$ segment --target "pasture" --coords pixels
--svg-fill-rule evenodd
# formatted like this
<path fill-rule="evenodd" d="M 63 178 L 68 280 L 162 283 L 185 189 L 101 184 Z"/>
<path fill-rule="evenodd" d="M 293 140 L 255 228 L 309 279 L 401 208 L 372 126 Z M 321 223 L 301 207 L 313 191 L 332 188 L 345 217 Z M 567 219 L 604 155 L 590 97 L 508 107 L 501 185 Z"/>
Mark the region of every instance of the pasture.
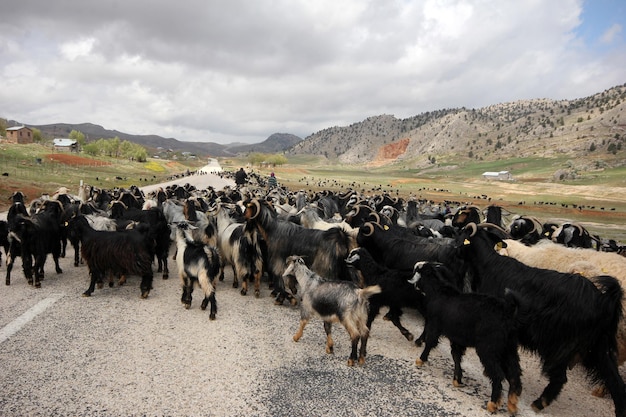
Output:
<path fill-rule="evenodd" d="M 221 158 L 220 163 L 225 170 L 235 170 L 242 166 L 264 175 L 274 171 L 281 185 L 295 191 L 300 189 L 317 191 L 323 189 L 341 190 L 350 188 L 371 193 L 385 191 L 402 197 L 417 196 L 439 202 L 450 200 L 484 207 L 490 204 L 498 204 L 514 214 L 535 216 L 541 220 L 571 221 L 582 222 L 592 233 L 626 243 L 626 167 L 610 168 L 597 167 L 593 162 L 586 163 L 557 157 L 512 158 L 495 161 L 475 161 L 471 163 L 450 157 L 425 167 L 415 168 L 409 160 L 375 166 L 342 164 L 314 156 L 289 156 L 287 164 L 275 167 L 249 167 L 246 158 Z M 109 158 L 75 158 L 62 160 L 61 153 L 53 153 L 50 148 L 39 145 L 15 145 L 3 143 L 0 147 L 0 173 L 5 173 L 0 182 L 0 211 L 8 208 L 8 197 L 15 191 L 24 191 L 29 198 L 35 198 L 45 192 L 51 193 L 63 185 L 75 193 L 81 180 L 87 184 L 102 188 L 142 186 L 163 182 L 172 175 L 205 166 L 206 160 L 174 161 L 150 159 L 145 163 Z M 572 166 L 588 167 L 574 180 L 555 181 L 552 174 L 560 169 Z M 484 180 L 481 172 L 507 170 L 513 173 L 514 181 Z"/>

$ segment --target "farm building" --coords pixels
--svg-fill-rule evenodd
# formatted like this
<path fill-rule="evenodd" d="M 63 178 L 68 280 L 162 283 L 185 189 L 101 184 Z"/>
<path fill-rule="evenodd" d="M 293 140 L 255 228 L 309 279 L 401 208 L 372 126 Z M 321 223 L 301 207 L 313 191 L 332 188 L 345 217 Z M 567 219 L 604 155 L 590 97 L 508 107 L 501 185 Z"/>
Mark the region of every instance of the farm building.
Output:
<path fill-rule="evenodd" d="M 12 143 L 21 144 L 26 144 L 33 143 L 34 139 L 33 137 L 33 133 L 31 129 L 27 127 L 22 125 L 23 126 L 18 126 L 6 128 L 6 135 L 8 142 Z"/>
<path fill-rule="evenodd" d="M 490 179 L 503 180 L 511 180 L 513 179 L 512 175 L 509 171 L 489 172 L 490 171 L 482 173 L 482 177 L 485 179 L 492 180 Z"/>
<path fill-rule="evenodd" d="M 69 151 L 76 152 L 77 150 L 77 141 L 72 139 L 64 138 L 57 138 L 53 139 L 53 146 L 55 151 Z"/>

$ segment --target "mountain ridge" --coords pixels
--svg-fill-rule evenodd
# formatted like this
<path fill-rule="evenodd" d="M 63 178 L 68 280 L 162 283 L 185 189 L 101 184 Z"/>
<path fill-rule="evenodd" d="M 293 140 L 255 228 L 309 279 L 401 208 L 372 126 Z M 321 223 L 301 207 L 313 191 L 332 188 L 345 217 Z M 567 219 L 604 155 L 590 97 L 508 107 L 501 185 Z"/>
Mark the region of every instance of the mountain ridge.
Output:
<path fill-rule="evenodd" d="M 186 142 L 154 135 L 131 135 L 90 123 L 75 124 L 25 125 L 39 129 L 48 137 L 67 137 L 72 130 L 80 130 L 91 140 L 117 136 L 121 139 L 141 144 L 151 150 L 158 147 L 216 157 L 231 157 L 252 152 L 269 153 L 283 152 L 287 155 L 319 155 L 343 164 L 364 164 L 375 165 L 395 163 L 408 163 L 415 167 L 423 167 L 445 158 L 453 157 L 479 161 L 511 157 L 568 155 L 574 158 L 586 158 L 593 154 L 626 152 L 626 83 L 584 98 L 569 100 L 535 99 L 496 104 L 476 109 L 458 108 L 429 111 L 403 119 L 387 114 L 372 116 L 348 126 L 336 126 L 323 129 L 303 139 L 288 133 L 274 133 L 263 142 L 252 144 L 219 144 L 211 142 Z"/>

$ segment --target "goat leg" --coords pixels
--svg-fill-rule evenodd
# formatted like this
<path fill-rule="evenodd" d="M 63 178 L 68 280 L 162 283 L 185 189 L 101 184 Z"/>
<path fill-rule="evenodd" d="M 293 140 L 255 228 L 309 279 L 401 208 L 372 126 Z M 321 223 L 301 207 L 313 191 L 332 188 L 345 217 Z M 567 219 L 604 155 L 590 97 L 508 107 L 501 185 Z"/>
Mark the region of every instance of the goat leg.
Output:
<path fill-rule="evenodd" d="M 363 365 L 365 363 L 366 351 L 367 341 L 368 343 L 369 332 L 366 332 L 366 334 L 361 336 L 360 338 L 361 342 L 361 346 L 360 346 L 358 362 L 359 365 Z"/>
<path fill-rule="evenodd" d="M 351 337 L 351 352 L 350 356 L 348 360 L 348 366 L 354 366 L 354 365 L 357 360 L 357 349 L 360 338 L 357 334 L 355 337 Z M 360 356 L 358 359 L 360 365 L 361 364 L 362 364 Z"/>
<path fill-rule="evenodd" d="M 404 327 L 402 325 L 400 321 L 400 316 L 402 315 L 402 311 L 396 307 L 392 307 L 384 317 L 384 320 L 388 320 L 392 322 L 400 331 L 403 336 L 409 341 L 413 341 L 414 335 Z"/>
<path fill-rule="evenodd" d="M 12 254 L 9 250 L 8 256 L 7 254 L 6 264 L 7 268 L 6 275 L 5 283 L 6 285 L 10 285 L 10 277 L 13 266 L 13 261 L 14 259 Z"/>
<path fill-rule="evenodd" d="M 253 275 L 254 280 L 255 296 L 257 298 L 261 297 L 260 296 L 260 290 L 261 278 L 262 272 L 257 270 Z"/>
<path fill-rule="evenodd" d="M 209 297 L 209 300 L 211 304 L 210 312 L 209 317 L 210 320 L 215 320 L 217 311 L 217 307 L 215 295 L 215 291 L 214 293 L 213 291 Z"/>
<path fill-rule="evenodd" d="M 98 273 L 90 271 L 91 278 L 89 287 L 82 295 L 85 297 L 89 297 L 94 292 L 95 288 L 96 282 L 102 282 L 102 278 Z"/>
<path fill-rule="evenodd" d="M 295 335 L 293 336 L 293 340 L 296 342 L 298 342 L 302 336 L 305 327 L 308 322 L 308 319 L 304 318 L 301 318 L 299 328 Z"/>
<path fill-rule="evenodd" d="M 552 403 L 553 400 L 558 396 L 567 380 L 566 372 L 567 363 L 551 369 L 546 372 L 550 381 L 543 391 L 540 397 L 533 401 L 532 406 L 533 410 L 538 411 L 543 409 Z"/>
<path fill-rule="evenodd" d="M 453 387 L 461 387 L 465 385 L 462 382 L 463 370 L 462 372 L 461 364 L 462 358 L 466 350 L 466 348 L 462 346 L 455 343 L 451 343 L 451 352 L 454 364 Z"/>
<path fill-rule="evenodd" d="M 145 299 L 146 298 L 147 298 L 152 287 L 153 276 L 151 270 L 150 273 L 145 273 L 147 274 L 142 275 L 142 280 L 140 285 L 141 293 L 141 297 Z"/>
<path fill-rule="evenodd" d="M 334 343 L 331 335 L 332 329 L 332 323 L 330 322 L 326 322 L 325 320 L 324 324 L 324 328 L 327 336 L 326 347 L 326 354 L 330 354 L 334 353 Z M 356 350 L 354 347 L 354 360 L 356 360 Z M 352 360 L 352 356 L 351 354 L 351 358 Z"/>
<path fill-rule="evenodd" d="M 426 332 L 425 328 L 426 337 L 425 335 L 425 345 L 424 349 L 422 353 L 418 359 L 416 359 L 416 366 L 422 366 L 428 359 L 429 354 L 432 349 L 437 346 L 438 342 L 439 334 L 431 331 Z"/>

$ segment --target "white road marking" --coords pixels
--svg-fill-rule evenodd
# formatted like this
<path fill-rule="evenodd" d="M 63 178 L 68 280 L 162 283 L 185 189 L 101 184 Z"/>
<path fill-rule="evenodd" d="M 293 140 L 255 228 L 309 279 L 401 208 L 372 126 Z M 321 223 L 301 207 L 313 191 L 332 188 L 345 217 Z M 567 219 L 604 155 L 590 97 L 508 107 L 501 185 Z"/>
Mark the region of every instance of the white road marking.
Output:
<path fill-rule="evenodd" d="M 55 294 L 50 294 L 50 296 L 42 300 L 24 313 L 1 329 L 0 330 L 0 344 L 16 333 L 26 324 L 32 320 L 38 315 L 43 312 L 57 301 L 65 295 L 61 293 L 57 293 Z"/>

